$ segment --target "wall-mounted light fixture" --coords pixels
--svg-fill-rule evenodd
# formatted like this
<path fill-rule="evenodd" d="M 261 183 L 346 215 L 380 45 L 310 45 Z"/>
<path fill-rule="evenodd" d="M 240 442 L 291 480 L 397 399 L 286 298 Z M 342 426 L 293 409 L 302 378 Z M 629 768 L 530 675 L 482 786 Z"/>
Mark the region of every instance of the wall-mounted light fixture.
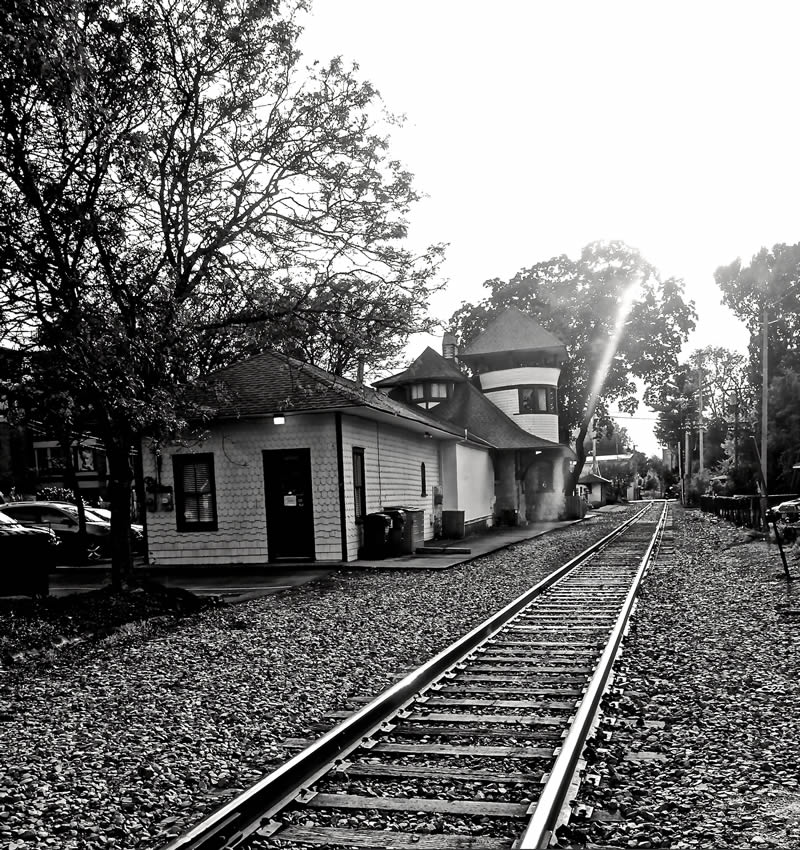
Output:
<path fill-rule="evenodd" d="M 432 439 L 432 434 L 426 431 L 423 436 L 424 436 L 425 439 Z"/>
<path fill-rule="evenodd" d="M 273 414 L 273 425 L 281 425 L 285 424 L 285 416 L 282 414 Z"/>

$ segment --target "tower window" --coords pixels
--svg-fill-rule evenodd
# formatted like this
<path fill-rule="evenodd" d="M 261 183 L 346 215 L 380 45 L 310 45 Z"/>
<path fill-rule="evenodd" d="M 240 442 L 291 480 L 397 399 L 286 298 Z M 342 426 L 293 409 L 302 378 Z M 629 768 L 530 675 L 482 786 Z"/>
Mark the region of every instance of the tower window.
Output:
<path fill-rule="evenodd" d="M 541 413 L 558 414 L 557 391 L 554 387 L 538 386 L 529 386 L 519 388 L 519 411 L 524 414 L 537 413 Z"/>

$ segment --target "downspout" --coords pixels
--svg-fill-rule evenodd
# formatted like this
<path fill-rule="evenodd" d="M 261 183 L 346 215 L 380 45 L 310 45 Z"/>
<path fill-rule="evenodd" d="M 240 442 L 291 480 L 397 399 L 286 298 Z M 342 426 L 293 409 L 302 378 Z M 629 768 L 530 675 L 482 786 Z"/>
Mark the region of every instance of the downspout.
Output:
<path fill-rule="evenodd" d="M 376 442 L 377 464 L 379 491 L 379 505 L 383 506 L 382 483 L 381 456 L 380 441 L 380 425 L 376 420 Z"/>
<path fill-rule="evenodd" d="M 342 561 L 346 563 L 348 559 L 347 533 L 345 493 L 344 470 L 342 426 L 342 416 L 340 412 L 335 412 L 335 419 L 336 446 L 337 460 L 338 484 L 339 507 L 340 513 L 340 529 Z"/>

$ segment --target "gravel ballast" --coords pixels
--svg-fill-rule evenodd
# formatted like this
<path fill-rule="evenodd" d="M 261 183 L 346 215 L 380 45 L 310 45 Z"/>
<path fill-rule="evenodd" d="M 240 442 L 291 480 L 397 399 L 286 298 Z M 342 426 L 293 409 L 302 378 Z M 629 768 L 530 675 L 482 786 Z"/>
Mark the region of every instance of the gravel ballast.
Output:
<path fill-rule="evenodd" d="M 675 553 L 659 560 L 649 572 L 621 662 L 619 709 L 613 724 L 602 724 L 610 740 L 599 742 L 599 750 L 588 770 L 599 777 L 599 786 L 582 785 L 581 801 L 596 807 L 588 827 L 574 820 L 572 836 L 591 847 L 651 847 L 735 850 L 742 848 L 775 848 L 797 850 L 800 841 L 800 581 L 787 583 L 777 546 L 747 541 L 745 534 L 709 515 L 675 508 Z M 800 563 L 789 554 L 791 573 L 800 579 Z"/>
<path fill-rule="evenodd" d="M 606 532 L 635 505 L 444 571 L 340 571 L 324 581 L 234 606 L 205 609 L 184 617 L 161 616 L 6 667 L 0 674 L 0 849 L 158 848 L 292 754 L 281 745 L 286 738 L 315 736 L 309 729 L 356 696 L 374 695 L 437 652 Z M 628 762 L 621 749 L 638 746 L 634 737 L 613 739 L 601 768 L 644 787 L 655 802 L 649 810 L 640 793 L 625 797 L 623 779 L 600 782 L 596 806 L 626 820 L 586 826 L 586 840 L 619 846 L 706 847 L 797 846 L 798 675 L 794 620 L 776 609 L 787 600 L 786 585 L 773 577 L 780 564 L 773 548 L 756 542 L 721 550 L 717 540 L 733 536 L 698 514 L 677 512 L 674 563 L 652 569 L 625 661 L 627 681 L 621 712 L 636 707 L 665 726 L 651 728 L 638 749 L 659 750 L 673 761 Z M 720 791 L 732 791 L 759 804 L 740 812 L 739 844 L 706 844 L 705 833 L 723 835 L 705 822 L 703 809 L 721 816 Z M 666 801 L 681 803 L 683 793 L 691 812 L 656 807 Z M 650 816 L 669 825 L 656 834 Z M 685 607 L 693 614 L 687 626 L 678 613 Z M 688 693 L 674 677 L 689 674 Z M 728 698 L 724 711 L 714 706 L 720 694 Z M 723 742 L 711 735 L 726 730 Z"/>

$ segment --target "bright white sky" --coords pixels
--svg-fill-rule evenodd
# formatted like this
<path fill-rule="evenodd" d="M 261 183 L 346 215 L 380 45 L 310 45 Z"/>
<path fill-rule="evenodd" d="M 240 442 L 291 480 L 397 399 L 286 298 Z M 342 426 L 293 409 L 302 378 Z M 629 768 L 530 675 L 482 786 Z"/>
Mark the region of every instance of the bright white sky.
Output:
<path fill-rule="evenodd" d="M 492 277 L 509 278 L 520 269 L 562 253 L 575 257 L 583 246 L 598 239 L 620 239 L 637 249 L 666 276 L 682 277 L 699 313 L 698 325 L 682 355 L 708 344 L 746 351 L 748 334 L 723 306 L 713 279 L 714 270 L 740 257 L 746 262 L 763 246 L 800 241 L 797 211 L 800 194 L 800 111 L 798 107 L 800 2 L 697 0 L 580 2 L 532 0 L 404 0 L 316 0 L 300 45 L 307 61 L 340 55 L 359 64 L 360 74 L 378 88 L 389 111 L 406 114 L 406 125 L 392 134 L 391 152 L 415 174 L 415 187 L 429 196 L 411 212 L 411 237 L 414 243 L 449 242 L 444 274 L 450 286 L 432 302 L 432 313 L 446 320 L 462 302 L 484 298 L 483 281 Z M 656 452 L 651 420 L 619 417 L 642 451 Z M 411 343 L 409 357 L 440 344 L 426 337 Z"/>

